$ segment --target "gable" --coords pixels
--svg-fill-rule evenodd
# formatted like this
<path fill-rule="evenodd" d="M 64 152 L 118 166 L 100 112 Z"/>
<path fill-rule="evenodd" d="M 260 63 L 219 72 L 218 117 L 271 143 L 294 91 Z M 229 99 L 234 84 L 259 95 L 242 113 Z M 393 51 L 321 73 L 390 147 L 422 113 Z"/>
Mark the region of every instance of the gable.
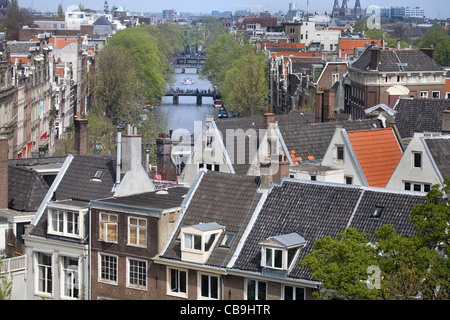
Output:
<path fill-rule="evenodd" d="M 369 186 L 372 186 L 384 188 L 391 177 L 401 158 L 403 153 L 398 141 L 392 128 L 383 128 L 379 129 L 354 131 L 348 131 L 347 134 L 357 159 Z"/>

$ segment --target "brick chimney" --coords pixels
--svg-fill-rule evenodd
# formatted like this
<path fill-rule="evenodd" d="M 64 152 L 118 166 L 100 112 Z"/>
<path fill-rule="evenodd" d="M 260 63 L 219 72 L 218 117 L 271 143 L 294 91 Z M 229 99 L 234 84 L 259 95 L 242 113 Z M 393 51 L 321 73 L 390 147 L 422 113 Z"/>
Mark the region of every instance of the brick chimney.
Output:
<path fill-rule="evenodd" d="M 160 133 L 158 138 L 156 139 L 157 149 L 157 170 L 161 176 L 165 176 L 165 180 L 173 180 L 174 178 L 171 173 L 175 168 L 172 162 L 171 154 L 172 152 L 172 143 L 170 137 L 165 133 Z M 172 179 L 168 178 L 172 177 Z"/>
<path fill-rule="evenodd" d="M 9 146 L 8 143 L 8 139 L 3 139 L 3 137 L 0 141 L 0 209 L 8 209 L 8 150 Z"/>
<path fill-rule="evenodd" d="M 322 117 L 322 121 L 325 122 L 333 122 L 335 119 L 335 99 L 336 91 L 332 89 L 325 89 L 324 92 L 323 100 Z"/>
<path fill-rule="evenodd" d="M 447 110 L 445 110 L 443 111 L 442 120 L 442 133 L 443 135 L 450 134 L 450 106 L 448 106 Z"/>
<path fill-rule="evenodd" d="M 420 51 L 421 51 L 431 58 L 432 59 L 434 59 L 434 48 L 421 48 Z"/>
<path fill-rule="evenodd" d="M 377 70 L 378 68 L 378 66 L 381 60 L 380 55 L 381 57 L 380 48 L 377 46 L 373 46 L 370 48 L 371 52 L 371 57 L 370 66 L 370 70 Z"/>
<path fill-rule="evenodd" d="M 271 112 L 266 112 L 263 117 L 264 117 L 263 121 L 263 125 L 266 130 L 268 128 L 270 123 L 274 123 L 275 121 L 275 114 L 274 114 Z"/>
<path fill-rule="evenodd" d="M 84 118 L 81 118 L 80 113 L 78 113 L 77 117 L 74 121 L 75 125 L 75 150 L 77 154 L 83 155 L 87 155 L 88 145 L 88 120 Z"/>

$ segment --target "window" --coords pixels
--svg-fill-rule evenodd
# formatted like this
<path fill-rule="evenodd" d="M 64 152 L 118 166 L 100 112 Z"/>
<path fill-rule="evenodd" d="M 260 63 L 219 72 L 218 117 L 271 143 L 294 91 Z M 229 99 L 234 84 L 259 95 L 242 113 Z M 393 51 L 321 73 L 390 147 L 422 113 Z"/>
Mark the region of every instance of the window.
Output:
<path fill-rule="evenodd" d="M 266 248 L 266 266 L 269 267 L 281 269 L 283 266 L 282 260 L 283 254 L 283 250 L 280 249 Z"/>
<path fill-rule="evenodd" d="M 306 289 L 297 287 L 289 286 L 285 285 L 283 289 L 283 296 L 284 300 L 305 300 L 305 290 Z"/>
<path fill-rule="evenodd" d="M 206 135 L 206 148 L 210 149 L 212 148 L 213 140 L 213 136 L 208 135 L 207 137 Z"/>
<path fill-rule="evenodd" d="M 407 181 L 405 182 L 404 183 L 404 190 L 413 191 L 423 192 L 427 192 L 430 191 L 431 187 L 431 184 L 429 183 L 411 182 Z"/>
<path fill-rule="evenodd" d="M 78 262 L 78 258 L 67 257 L 63 256 L 62 258 L 63 282 L 63 288 L 62 292 L 64 297 L 69 298 L 78 298 L 79 296 Z"/>
<path fill-rule="evenodd" d="M 226 233 L 223 238 L 222 243 L 221 241 L 221 246 L 226 247 L 230 247 L 231 245 L 231 243 L 234 237 L 234 233 Z"/>
<path fill-rule="evenodd" d="M 332 75 L 332 85 L 333 85 L 337 82 L 339 81 L 339 74 L 337 73 L 333 74 Z"/>
<path fill-rule="evenodd" d="M 104 254 L 99 254 L 100 258 L 99 279 L 101 281 L 107 282 L 115 284 L 117 283 L 117 272 L 118 260 L 117 256 L 106 255 Z"/>
<path fill-rule="evenodd" d="M 147 234 L 147 220 L 145 219 L 137 218 L 133 217 L 129 217 L 128 220 L 128 245 L 146 246 Z"/>
<path fill-rule="evenodd" d="M 38 279 L 37 277 L 38 282 L 37 291 L 41 293 L 52 294 L 52 255 L 43 253 L 37 253 L 37 259 Z"/>
<path fill-rule="evenodd" d="M 382 214 L 383 207 L 377 206 L 376 206 L 373 211 L 372 214 L 372 218 L 380 218 L 381 216 L 381 212 Z"/>
<path fill-rule="evenodd" d="M 409 82 L 412 83 L 416 83 L 417 81 L 417 77 L 416 75 L 413 75 L 409 76 Z"/>
<path fill-rule="evenodd" d="M 440 76 L 435 74 L 433 76 L 433 81 L 435 82 L 439 82 L 440 80 Z"/>
<path fill-rule="evenodd" d="M 170 279 L 170 283 L 168 284 L 169 294 L 186 295 L 187 291 L 186 289 L 187 287 L 187 273 L 185 270 L 171 269 L 169 267 Z"/>
<path fill-rule="evenodd" d="M 218 288 L 219 290 L 218 281 L 218 277 L 214 276 L 201 274 L 200 277 L 200 295 L 202 298 L 211 299 L 218 299 Z"/>
<path fill-rule="evenodd" d="M 113 242 L 117 242 L 117 215 L 113 214 L 100 213 L 100 240 L 102 241 Z"/>
<path fill-rule="evenodd" d="M 433 91 L 432 94 L 432 98 L 435 99 L 439 99 L 440 97 L 440 91 Z"/>
<path fill-rule="evenodd" d="M 421 91 L 420 93 L 420 97 L 425 99 L 428 98 L 428 91 Z"/>
<path fill-rule="evenodd" d="M 404 77 L 399 75 L 397 77 L 397 83 L 402 83 L 404 81 Z"/>
<path fill-rule="evenodd" d="M 128 273 L 127 282 L 127 286 L 139 289 L 147 289 L 147 262 L 144 260 L 139 260 L 127 258 L 127 263 Z"/>
<path fill-rule="evenodd" d="M 349 185 L 353 184 L 353 177 L 347 176 L 345 178 L 345 183 L 347 184 L 351 184 Z"/>
<path fill-rule="evenodd" d="M 72 236 L 78 237 L 80 236 L 79 225 L 79 220 L 80 216 L 79 212 L 75 211 L 67 211 L 49 208 L 49 218 L 50 222 L 48 225 L 48 232 L 51 234 L 56 234 L 74 237 Z"/>
<path fill-rule="evenodd" d="M 201 236 L 199 235 L 189 234 L 185 234 L 184 237 L 184 248 L 186 249 L 197 250 L 201 250 Z"/>
<path fill-rule="evenodd" d="M 265 300 L 266 298 L 266 288 L 267 286 L 266 282 L 255 280 L 247 279 L 246 282 L 246 299 L 249 300 Z"/>
<path fill-rule="evenodd" d="M 417 168 L 418 169 L 422 168 L 422 153 L 420 152 L 412 152 L 413 168 Z"/>
<path fill-rule="evenodd" d="M 336 149 L 336 159 L 342 161 L 344 160 L 344 147 L 342 146 L 337 146 Z"/>
<path fill-rule="evenodd" d="M 405 190 L 409 190 L 407 191 L 411 190 L 411 183 L 409 182 L 405 182 L 404 187 L 405 185 Z"/>
<path fill-rule="evenodd" d="M 313 175 L 311 175 L 310 178 L 310 180 L 315 181 L 317 181 L 317 176 Z"/>
<path fill-rule="evenodd" d="M 98 181 L 102 181 L 100 180 L 104 171 L 104 169 L 98 169 L 95 174 L 92 180 Z"/>

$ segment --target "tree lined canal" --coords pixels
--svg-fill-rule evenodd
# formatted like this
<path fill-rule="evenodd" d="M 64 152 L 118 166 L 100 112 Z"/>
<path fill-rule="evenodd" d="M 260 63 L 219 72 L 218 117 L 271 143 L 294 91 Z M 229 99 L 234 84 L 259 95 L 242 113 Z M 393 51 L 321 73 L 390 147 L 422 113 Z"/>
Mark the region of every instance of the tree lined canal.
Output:
<path fill-rule="evenodd" d="M 195 121 L 201 121 L 204 125 L 207 115 L 216 115 L 217 113 L 214 107 L 213 98 L 211 97 L 203 97 L 202 105 L 198 106 L 196 102 L 196 96 L 180 96 L 178 105 L 173 105 L 173 97 L 169 96 L 163 96 L 161 105 L 155 106 L 154 110 L 164 116 L 168 121 L 167 131 L 173 131 L 180 128 L 188 130 L 192 134 L 194 134 L 194 125 Z M 213 86 L 211 82 L 197 74 L 196 68 L 186 68 L 185 73 L 181 73 L 181 70 L 177 68 L 173 74 L 174 82 L 168 87 L 170 89 L 182 91 L 191 90 L 213 90 Z M 186 78 L 192 79 L 193 83 L 191 84 L 182 84 Z"/>

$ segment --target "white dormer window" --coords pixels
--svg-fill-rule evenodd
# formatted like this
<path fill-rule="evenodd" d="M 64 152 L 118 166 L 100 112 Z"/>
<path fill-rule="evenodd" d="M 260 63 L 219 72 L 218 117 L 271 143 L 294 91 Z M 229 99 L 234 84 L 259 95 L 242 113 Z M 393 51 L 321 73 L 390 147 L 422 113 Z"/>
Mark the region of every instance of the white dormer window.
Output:
<path fill-rule="evenodd" d="M 47 231 L 49 234 L 69 237 L 74 238 L 84 238 L 84 217 L 87 211 L 88 210 L 72 210 L 67 208 L 48 207 L 48 220 Z"/>
<path fill-rule="evenodd" d="M 199 263 L 205 263 L 207 260 L 220 235 L 223 231 L 224 227 L 214 222 L 209 223 L 202 223 L 195 225 L 183 227 L 181 229 L 181 257 L 183 261 L 187 261 Z"/>
<path fill-rule="evenodd" d="M 274 269 L 287 270 L 291 267 L 292 263 L 297 255 L 298 249 L 306 244 L 305 239 L 296 232 L 288 234 L 271 237 L 259 243 L 261 246 L 261 266 Z"/>

